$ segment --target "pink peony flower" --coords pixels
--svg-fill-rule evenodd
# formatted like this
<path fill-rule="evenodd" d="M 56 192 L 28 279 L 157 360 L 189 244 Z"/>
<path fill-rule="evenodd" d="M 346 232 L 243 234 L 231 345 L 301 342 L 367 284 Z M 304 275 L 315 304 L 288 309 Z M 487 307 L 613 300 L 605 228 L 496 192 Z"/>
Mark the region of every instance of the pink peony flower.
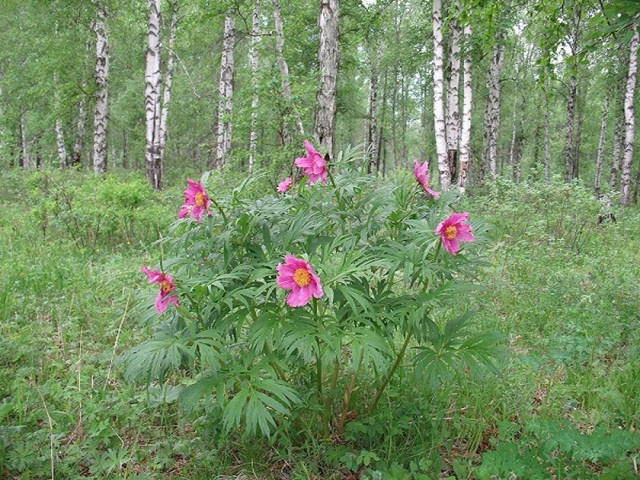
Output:
<path fill-rule="evenodd" d="M 177 296 L 173 293 L 176 288 L 171 276 L 163 274 L 162 272 L 155 270 L 150 270 L 142 265 L 141 271 L 148 276 L 149 283 L 155 283 L 160 285 L 160 291 L 157 296 L 154 303 L 157 312 L 160 314 L 164 312 L 170 303 L 176 306 L 179 305 Z"/>
<path fill-rule="evenodd" d="M 288 191 L 291 186 L 292 182 L 292 178 L 288 177 L 278 184 L 277 191 L 280 192 L 284 192 Z"/>
<path fill-rule="evenodd" d="M 436 234 L 441 236 L 442 243 L 445 249 L 449 251 L 452 255 L 456 255 L 460 249 L 459 242 L 470 242 L 474 240 L 474 236 L 471 232 L 471 227 L 463 222 L 469 217 L 469 213 L 452 213 L 447 219 L 440 223 L 438 225 L 435 231 Z"/>
<path fill-rule="evenodd" d="M 321 154 L 315 150 L 313 146 L 305 139 L 304 144 L 308 156 L 295 159 L 295 165 L 304 169 L 304 175 L 308 175 L 307 184 L 308 185 L 315 183 L 320 180 L 324 183 L 326 182 L 327 176 L 326 164 Z"/>
<path fill-rule="evenodd" d="M 319 278 L 314 272 L 310 264 L 304 260 L 296 258 L 290 254 L 285 257 L 285 263 L 277 265 L 278 276 L 276 280 L 277 285 L 286 290 L 291 290 L 286 299 L 287 304 L 292 307 L 297 307 L 306 305 L 312 296 L 315 298 L 322 298 L 323 292 Z"/>
<path fill-rule="evenodd" d="M 419 184 L 423 187 L 426 192 L 431 195 L 437 200 L 440 195 L 429 187 L 429 174 L 427 173 L 428 169 L 428 161 L 421 165 L 418 162 L 418 160 L 414 160 L 414 175 Z"/>
<path fill-rule="evenodd" d="M 178 214 L 179 218 L 183 218 L 188 215 L 191 217 L 197 217 L 197 221 L 201 222 L 202 217 L 205 212 L 209 214 L 210 201 L 201 183 L 188 179 L 187 180 L 188 186 L 184 193 L 185 197 L 185 202 L 182 206 Z"/>

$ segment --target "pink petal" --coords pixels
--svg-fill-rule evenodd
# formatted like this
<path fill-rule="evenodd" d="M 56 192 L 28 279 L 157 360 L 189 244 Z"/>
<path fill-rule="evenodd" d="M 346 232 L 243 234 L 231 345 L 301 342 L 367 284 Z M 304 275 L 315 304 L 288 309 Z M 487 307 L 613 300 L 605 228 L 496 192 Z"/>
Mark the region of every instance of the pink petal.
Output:
<path fill-rule="evenodd" d="M 452 255 L 456 255 L 460 248 L 459 244 L 455 238 L 450 240 L 449 240 L 444 237 L 442 237 L 442 242 L 445 249 L 449 251 Z"/>
<path fill-rule="evenodd" d="M 474 237 L 470 230 L 459 228 L 457 234 L 456 238 L 458 241 L 467 242 L 472 242 L 474 239 Z M 461 227 L 463 226 L 462 224 Z"/>
<path fill-rule="evenodd" d="M 288 295 L 286 299 L 287 304 L 292 307 L 298 307 L 306 305 L 309 301 L 311 297 L 311 293 L 308 287 L 298 287 L 293 289 Z"/>
<path fill-rule="evenodd" d="M 301 168 L 310 168 L 312 165 L 312 159 L 307 157 L 300 157 L 295 160 L 295 165 Z"/>
<path fill-rule="evenodd" d="M 456 224 L 469 218 L 469 213 L 465 212 L 463 213 L 455 213 L 451 214 L 449 218 L 447 219 L 450 223 L 451 224 Z"/>
<path fill-rule="evenodd" d="M 435 191 L 428 187 L 425 187 L 425 190 L 430 194 L 437 200 L 439 197 L 439 193 L 435 192 Z"/>
<path fill-rule="evenodd" d="M 160 271 L 154 270 L 150 270 L 142 265 L 141 270 L 141 271 L 147 275 L 149 283 L 160 283 L 164 280 L 164 276 Z"/>
<path fill-rule="evenodd" d="M 279 276 L 276 280 L 277 285 L 284 289 L 288 290 L 297 287 L 297 285 L 293 279 L 293 276 Z"/>

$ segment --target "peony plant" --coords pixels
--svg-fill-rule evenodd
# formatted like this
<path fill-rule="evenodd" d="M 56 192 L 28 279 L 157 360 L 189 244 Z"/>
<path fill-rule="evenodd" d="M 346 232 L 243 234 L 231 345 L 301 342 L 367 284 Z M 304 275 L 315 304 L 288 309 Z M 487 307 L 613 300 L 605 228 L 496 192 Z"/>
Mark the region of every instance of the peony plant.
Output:
<path fill-rule="evenodd" d="M 402 368 L 434 385 L 464 371 L 476 371 L 491 365 L 501 339 L 493 333 L 473 330 L 468 312 L 455 313 L 470 275 L 478 268 L 485 228 L 467 213 L 453 213 L 458 198 L 454 190 L 437 194 L 429 189 L 426 165 L 415 162 L 413 180 L 410 170 L 390 181 L 367 174 L 364 156 L 351 150 L 340 154 L 331 169 L 310 142 L 305 142 L 306 155 L 295 162 L 307 178 L 298 189 L 290 178 L 280 184 L 278 192 L 254 200 L 242 194 L 254 179 L 248 179 L 228 195 L 211 194 L 211 201 L 219 213 L 205 216 L 207 174 L 198 182 L 190 183 L 184 209 L 201 222 L 179 217 L 163 244 L 163 272 L 142 270 L 163 276 L 172 288 L 166 292 L 175 308 L 161 308 L 156 335 L 128 353 L 126 376 L 161 383 L 170 382 L 182 391 L 179 398 L 188 409 L 203 408 L 226 431 L 237 428 L 268 436 L 277 430 L 300 436 L 299 424 L 318 425 L 303 435 L 321 438 L 342 435 L 351 416 L 373 416 L 394 377 Z"/>

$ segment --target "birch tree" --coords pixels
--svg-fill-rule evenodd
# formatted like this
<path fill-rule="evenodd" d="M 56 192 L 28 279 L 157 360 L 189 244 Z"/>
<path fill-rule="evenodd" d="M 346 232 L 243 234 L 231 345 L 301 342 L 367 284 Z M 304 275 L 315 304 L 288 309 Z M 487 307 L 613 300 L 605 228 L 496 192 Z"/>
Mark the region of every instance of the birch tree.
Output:
<path fill-rule="evenodd" d="M 167 122 L 171 97 L 171 92 L 174 68 L 175 68 L 175 56 L 174 48 L 175 44 L 178 20 L 178 0 L 170 0 L 171 16 L 169 37 L 166 68 L 163 82 L 161 78 L 162 90 L 162 99 L 159 130 L 160 138 L 160 162 L 163 167 L 164 159 L 166 150 L 167 130 Z"/>
<path fill-rule="evenodd" d="M 450 21 L 450 43 L 448 87 L 446 118 L 447 159 L 450 173 L 450 182 L 455 184 L 457 172 L 458 151 L 459 141 L 459 126 L 460 122 L 459 107 L 460 60 L 460 42 L 462 30 L 455 18 Z"/>
<path fill-rule="evenodd" d="M 612 159 L 609 184 L 611 191 L 617 191 L 619 183 L 619 176 L 621 160 L 621 156 L 624 124 L 624 113 L 623 102 L 619 102 L 618 107 L 614 111 L 614 116 L 615 120 L 614 124 L 613 139 Z"/>
<path fill-rule="evenodd" d="M 470 41 L 471 37 L 471 27 L 466 24 L 464 28 L 465 48 L 465 52 L 463 64 L 463 100 L 462 127 L 460 141 L 460 169 L 458 177 L 458 186 L 463 192 L 466 186 L 470 157 L 471 130 L 472 110 L 472 67 Z"/>
<path fill-rule="evenodd" d="M 258 42 L 259 27 L 258 4 L 258 0 L 253 0 L 252 17 L 251 43 L 249 52 L 249 56 L 252 74 L 251 79 L 252 99 L 251 108 L 251 119 L 249 145 L 249 173 L 253 172 L 257 148 L 257 140 L 258 134 L 257 129 L 257 113 L 259 101 L 257 80 L 259 62 L 257 46 Z"/>
<path fill-rule="evenodd" d="M 228 154 L 231 148 L 232 128 L 233 84 L 234 73 L 235 21 L 230 11 L 225 17 L 223 39 L 223 48 L 221 58 L 219 86 L 219 100 L 217 122 L 217 146 L 214 167 L 220 170 L 224 165 Z"/>
<path fill-rule="evenodd" d="M 66 151 L 63 123 L 58 114 L 55 120 L 55 126 L 54 128 L 56 136 L 56 144 L 59 162 L 60 167 L 63 169 L 67 167 L 67 149 Z M 60 94 L 58 90 L 58 76 L 54 74 L 54 86 L 56 87 L 55 98 L 55 104 L 56 110 L 60 110 L 61 107 Z"/>
<path fill-rule="evenodd" d="M 500 75 L 502 67 L 504 54 L 503 35 L 498 33 L 493 49 L 493 53 L 490 63 L 486 83 L 488 91 L 488 97 L 484 115 L 483 136 L 483 158 L 482 162 L 485 167 L 493 175 L 497 175 L 497 163 L 498 137 L 500 121 Z"/>
<path fill-rule="evenodd" d="M 369 118 L 367 134 L 367 142 L 369 155 L 368 172 L 371 173 L 375 167 L 379 167 L 378 129 L 377 101 L 378 89 L 378 75 L 379 49 L 376 43 L 369 53 L 370 63 L 370 68 L 369 75 L 370 79 L 369 100 Z"/>
<path fill-rule="evenodd" d="M 434 88 L 433 98 L 434 102 L 434 119 L 436 150 L 440 181 L 440 186 L 443 190 L 447 190 L 451 182 L 451 176 L 447 156 L 446 128 L 444 104 L 444 62 L 443 57 L 444 53 L 442 27 L 442 0 L 433 0 L 432 21 L 433 28 L 434 48 L 433 60 L 434 68 L 433 78 Z"/>
<path fill-rule="evenodd" d="M 81 83 L 81 91 L 76 108 L 76 124 L 74 141 L 72 147 L 70 164 L 75 167 L 81 163 L 82 153 L 84 146 L 84 137 L 87 112 L 87 95 L 85 94 L 88 84 L 87 78 L 89 75 L 90 55 L 92 44 L 92 35 L 88 35 L 86 39 L 84 51 L 84 69 L 85 73 L 82 78 Z M 92 33 L 94 28 L 92 22 L 90 29 Z"/>
<path fill-rule="evenodd" d="M 146 176 L 152 187 L 158 191 L 161 187 L 162 166 L 160 155 L 160 87 L 161 79 L 160 38 L 160 0 L 148 0 L 147 33 L 147 47 L 145 59 L 145 154 Z"/>
<path fill-rule="evenodd" d="M 606 134 L 608 112 L 609 108 L 609 95 L 607 94 L 604 101 L 601 124 L 600 132 L 596 156 L 594 178 L 594 192 L 597 199 L 600 195 L 600 186 L 603 158 L 604 146 Z"/>
<path fill-rule="evenodd" d="M 565 138 L 565 180 L 567 183 L 578 176 L 576 135 L 575 130 L 575 125 L 577 94 L 578 81 L 577 74 L 578 66 L 579 40 L 581 32 L 582 7 L 579 1 L 574 4 L 574 10 L 571 22 L 571 28 L 569 44 L 569 53 L 572 58 L 569 69 L 569 77 L 567 97 L 566 131 Z"/>
<path fill-rule="evenodd" d="M 339 51 L 338 47 L 339 35 L 338 25 L 339 19 L 339 0 L 320 0 L 320 10 L 318 18 L 319 34 L 319 41 L 318 60 L 320 75 L 320 87 L 316 95 L 317 103 L 314 126 L 314 135 L 321 148 L 331 156 L 333 151 L 335 116 Z"/>
<path fill-rule="evenodd" d="M 297 131 L 300 136 L 304 136 L 304 130 L 302 122 L 299 116 L 295 111 L 291 102 L 292 93 L 291 91 L 289 69 L 288 64 L 284 56 L 284 32 L 283 23 L 280 12 L 279 4 L 279 0 L 273 0 L 273 12 L 274 24 L 276 36 L 275 40 L 276 54 L 276 60 L 280 71 L 282 96 L 285 104 L 285 118 L 291 109 L 295 119 Z M 292 140 L 285 120 L 283 121 L 282 134 L 283 144 L 289 144 Z"/>
<path fill-rule="evenodd" d="M 624 102 L 624 145 L 620 185 L 620 203 L 625 206 L 629 205 L 630 182 L 632 165 L 635 120 L 634 115 L 634 97 L 637 73 L 637 61 L 639 41 L 640 41 L 637 22 L 640 18 L 640 14 L 635 16 L 635 21 L 632 25 L 633 35 L 630 42 L 630 49 L 629 66 L 625 91 Z"/>
<path fill-rule="evenodd" d="M 96 59 L 95 76 L 97 89 L 95 102 L 94 121 L 93 162 L 93 166 L 95 174 L 105 173 L 107 169 L 107 133 L 108 111 L 108 85 L 109 63 L 109 47 L 106 6 L 101 3 L 97 3 L 97 17 L 94 23 L 94 30 L 96 37 Z"/>

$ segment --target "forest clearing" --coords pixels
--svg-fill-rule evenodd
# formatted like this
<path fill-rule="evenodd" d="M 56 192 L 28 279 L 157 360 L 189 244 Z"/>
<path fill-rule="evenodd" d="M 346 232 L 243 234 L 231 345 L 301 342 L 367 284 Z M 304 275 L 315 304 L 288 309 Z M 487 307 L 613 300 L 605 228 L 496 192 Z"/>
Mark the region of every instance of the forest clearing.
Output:
<path fill-rule="evenodd" d="M 640 4 L 633 1 L 398 0 L 236 1 L 149 0 L 145 2 L 8 0 L 0 5 L 7 26 L 0 33 L 0 398 L 0 478 L 257 479 L 631 479 L 640 477 L 640 218 L 637 202 L 640 185 L 635 115 Z"/>

